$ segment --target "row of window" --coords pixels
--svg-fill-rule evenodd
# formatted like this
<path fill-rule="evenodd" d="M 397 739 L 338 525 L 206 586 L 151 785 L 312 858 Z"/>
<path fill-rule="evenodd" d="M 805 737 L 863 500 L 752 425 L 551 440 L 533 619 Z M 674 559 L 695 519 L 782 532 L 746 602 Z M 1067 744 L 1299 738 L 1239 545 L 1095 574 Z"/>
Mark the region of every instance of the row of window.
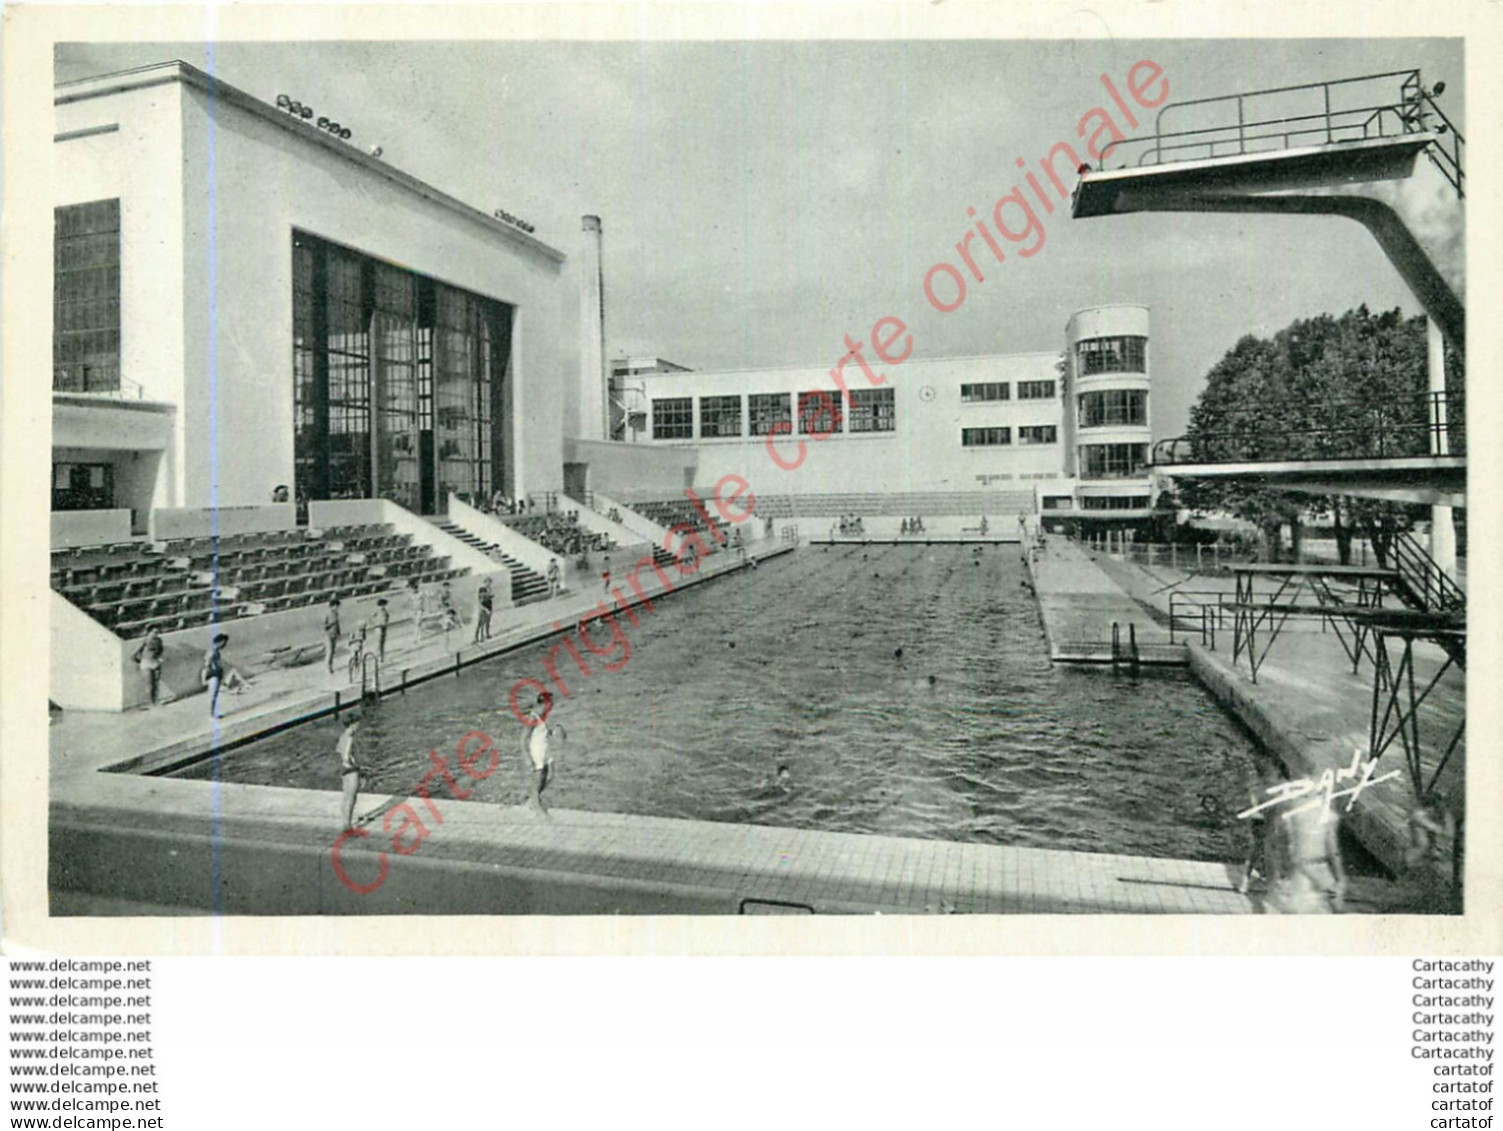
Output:
<path fill-rule="evenodd" d="M 1149 505 L 1149 497 L 1145 495 L 1136 495 L 1132 496 L 1081 496 L 1080 504 L 1081 510 L 1130 510 L 1147 509 Z"/>
<path fill-rule="evenodd" d="M 1078 423 L 1081 428 L 1120 425 L 1134 425 L 1147 426 L 1147 392 L 1142 390 L 1110 390 L 1081 394 L 1078 398 Z"/>
<path fill-rule="evenodd" d="M 843 397 L 830 389 L 798 393 L 796 425 L 799 434 L 821 437 L 845 430 L 853 434 L 896 431 L 894 390 L 888 388 L 850 391 L 848 406 Z M 741 395 L 699 397 L 699 434 L 701 438 L 731 438 L 744 436 Z M 751 436 L 765 436 L 791 430 L 795 422 L 792 394 L 749 394 L 746 407 Z M 653 440 L 682 440 L 694 438 L 694 397 L 655 398 L 652 403 Z"/>
<path fill-rule="evenodd" d="M 1007 382 L 985 382 L 981 383 L 962 383 L 961 388 L 961 399 L 963 403 L 974 403 L 1006 401 L 1011 399 L 1011 385 Z M 1054 399 L 1056 393 L 1056 382 L 1052 380 L 1017 381 L 1018 400 Z"/>
<path fill-rule="evenodd" d="M 962 447 L 1002 446 L 1012 444 L 1012 429 L 1007 427 L 962 428 Z M 1021 445 L 1053 444 L 1058 442 L 1057 425 L 1020 426 L 1017 430 L 1017 442 Z"/>
<path fill-rule="evenodd" d="M 1082 340 L 1075 345 L 1078 367 L 1077 372 L 1085 376 L 1104 373 L 1123 372 L 1145 373 L 1146 368 L 1147 338 L 1142 336 L 1114 336 Z"/>

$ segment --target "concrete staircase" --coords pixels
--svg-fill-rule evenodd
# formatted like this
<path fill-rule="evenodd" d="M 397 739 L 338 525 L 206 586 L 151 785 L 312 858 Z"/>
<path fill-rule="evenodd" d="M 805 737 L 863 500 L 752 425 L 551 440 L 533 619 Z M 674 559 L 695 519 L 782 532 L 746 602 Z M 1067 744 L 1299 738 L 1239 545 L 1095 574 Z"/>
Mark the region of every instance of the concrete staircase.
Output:
<path fill-rule="evenodd" d="M 506 567 L 511 579 L 511 600 L 514 605 L 524 605 L 547 599 L 550 594 L 547 579 L 505 552 L 495 542 L 488 542 L 448 519 L 436 518 L 432 522 L 437 528 L 475 548 Z"/>

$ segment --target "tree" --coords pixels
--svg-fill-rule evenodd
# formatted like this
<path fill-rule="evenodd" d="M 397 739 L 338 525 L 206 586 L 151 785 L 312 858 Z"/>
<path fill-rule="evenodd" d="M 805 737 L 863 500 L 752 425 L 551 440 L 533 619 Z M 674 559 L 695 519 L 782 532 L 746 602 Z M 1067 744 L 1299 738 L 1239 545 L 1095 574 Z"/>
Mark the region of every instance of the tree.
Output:
<path fill-rule="evenodd" d="M 1210 370 L 1205 388 L 1191 412 L 1187 439 L 1192 457 L 1205 462 L 1254 462 L 1281 459 L 1327 459 L 1421 455 L 1430 449 L 1426 330 L 1424 317 L 1403 318 L 1398 309 L 1373 315 L 1364 305 L 1337 318 L 1327 315 L 1298 320 L 1269 339 L 1245 336 Z M 1341 562 L 1349 563 L 1353 533 L 1359 529 L 1369 538 L 1380 561 L 1385 563 L 1395 535 L 1410 526 L 1416 507 L 1345 497 L 1299 497 L 1244 481 L 1185 479 L 1180 489 L 1188 506 L 1223 509 L 1258 525 L 1268 538 L 1289 522 L 1298 552 L 1300 511 L 1307 508 L 1332 512 Z M 1461 358 L 1452 351 L 1447 358 L 1447 407 L 1456 437 L 1464 414 L 1464 372 Z"/>

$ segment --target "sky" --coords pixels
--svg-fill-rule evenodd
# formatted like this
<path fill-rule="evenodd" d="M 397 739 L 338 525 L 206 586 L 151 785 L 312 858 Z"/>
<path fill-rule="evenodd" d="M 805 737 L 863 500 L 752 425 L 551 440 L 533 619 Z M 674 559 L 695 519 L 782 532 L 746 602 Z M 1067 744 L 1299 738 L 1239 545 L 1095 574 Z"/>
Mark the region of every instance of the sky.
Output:
<path fill-rule="evenodd" d="M 1030 258 L 1010 253 L 1000 265 L 974 242 L 980 272 L 959 308 L 942 314 L 924 298 L 924 275 L 941 259 L 959 266 L 955 243 L 1007 193 L 1061 140 L 1082 149 L 1076 123 L 1095 106 L 1107 107 L 1130 138 L 1153 132 L 1152 114 L 1127 129 L 1100 81 L 1105 73 L 1124 95 L 1131 65 L 1147 58 L 1162 67 L 1172 102 L 1419 67 L 1427 85 L 1446 80 L 1441 106 L 1464 134 L 1462 48 L 1456 40 L 1105 40 L 674 42 L 66 44 L 56 50 L 57 82 L 179 58 L 271 103 L 284 92 L 353 129 L 351 145 L 382 147 L 384 160 L 487 212 L 499 207 L 536 225 L 536 236 L 569 253 L 578 248 L 581 214 L 603 218 L 608 349 L 615 356 L 647 353 L 703 370 L 837 363 L 845 335 L 868 338 L 877 319 L 896 316 L 912 329 L 915 357 L 961 356 L 1061 349 L 1067 317 L 1079 308 L 1115 301 L 1151 307 L 1155 436 L 1177 435 L 1210 367 L 1245 334 L 1270 334 L 1296 319 L 1356 307 L 1420 309 L 1366 231 L 1339 218 L 1154 214 L 1071 220 L 1065 203 L 1040 216 L 1045 241 Z M 1413 179 L 1376 188 L 1404 215 L 1460 290 L 1462 204 L 1423 159 Z"/>

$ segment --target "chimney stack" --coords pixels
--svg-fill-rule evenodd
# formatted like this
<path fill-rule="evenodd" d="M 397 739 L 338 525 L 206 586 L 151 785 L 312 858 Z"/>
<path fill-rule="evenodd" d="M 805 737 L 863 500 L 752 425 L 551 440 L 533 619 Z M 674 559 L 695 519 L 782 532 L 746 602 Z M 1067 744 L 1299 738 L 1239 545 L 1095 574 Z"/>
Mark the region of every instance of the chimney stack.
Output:
<path fill-rule="evenodd" d="M 587 440 L 605 440 L 609 438 L 608 395 L 609 374 L 605 348 L 602 246 L 603 235 L 600 217 L 585 214 L 581 219 L 584 238 L 579 271 L 581 294 L 581 334 L 578 437 Z"/>

